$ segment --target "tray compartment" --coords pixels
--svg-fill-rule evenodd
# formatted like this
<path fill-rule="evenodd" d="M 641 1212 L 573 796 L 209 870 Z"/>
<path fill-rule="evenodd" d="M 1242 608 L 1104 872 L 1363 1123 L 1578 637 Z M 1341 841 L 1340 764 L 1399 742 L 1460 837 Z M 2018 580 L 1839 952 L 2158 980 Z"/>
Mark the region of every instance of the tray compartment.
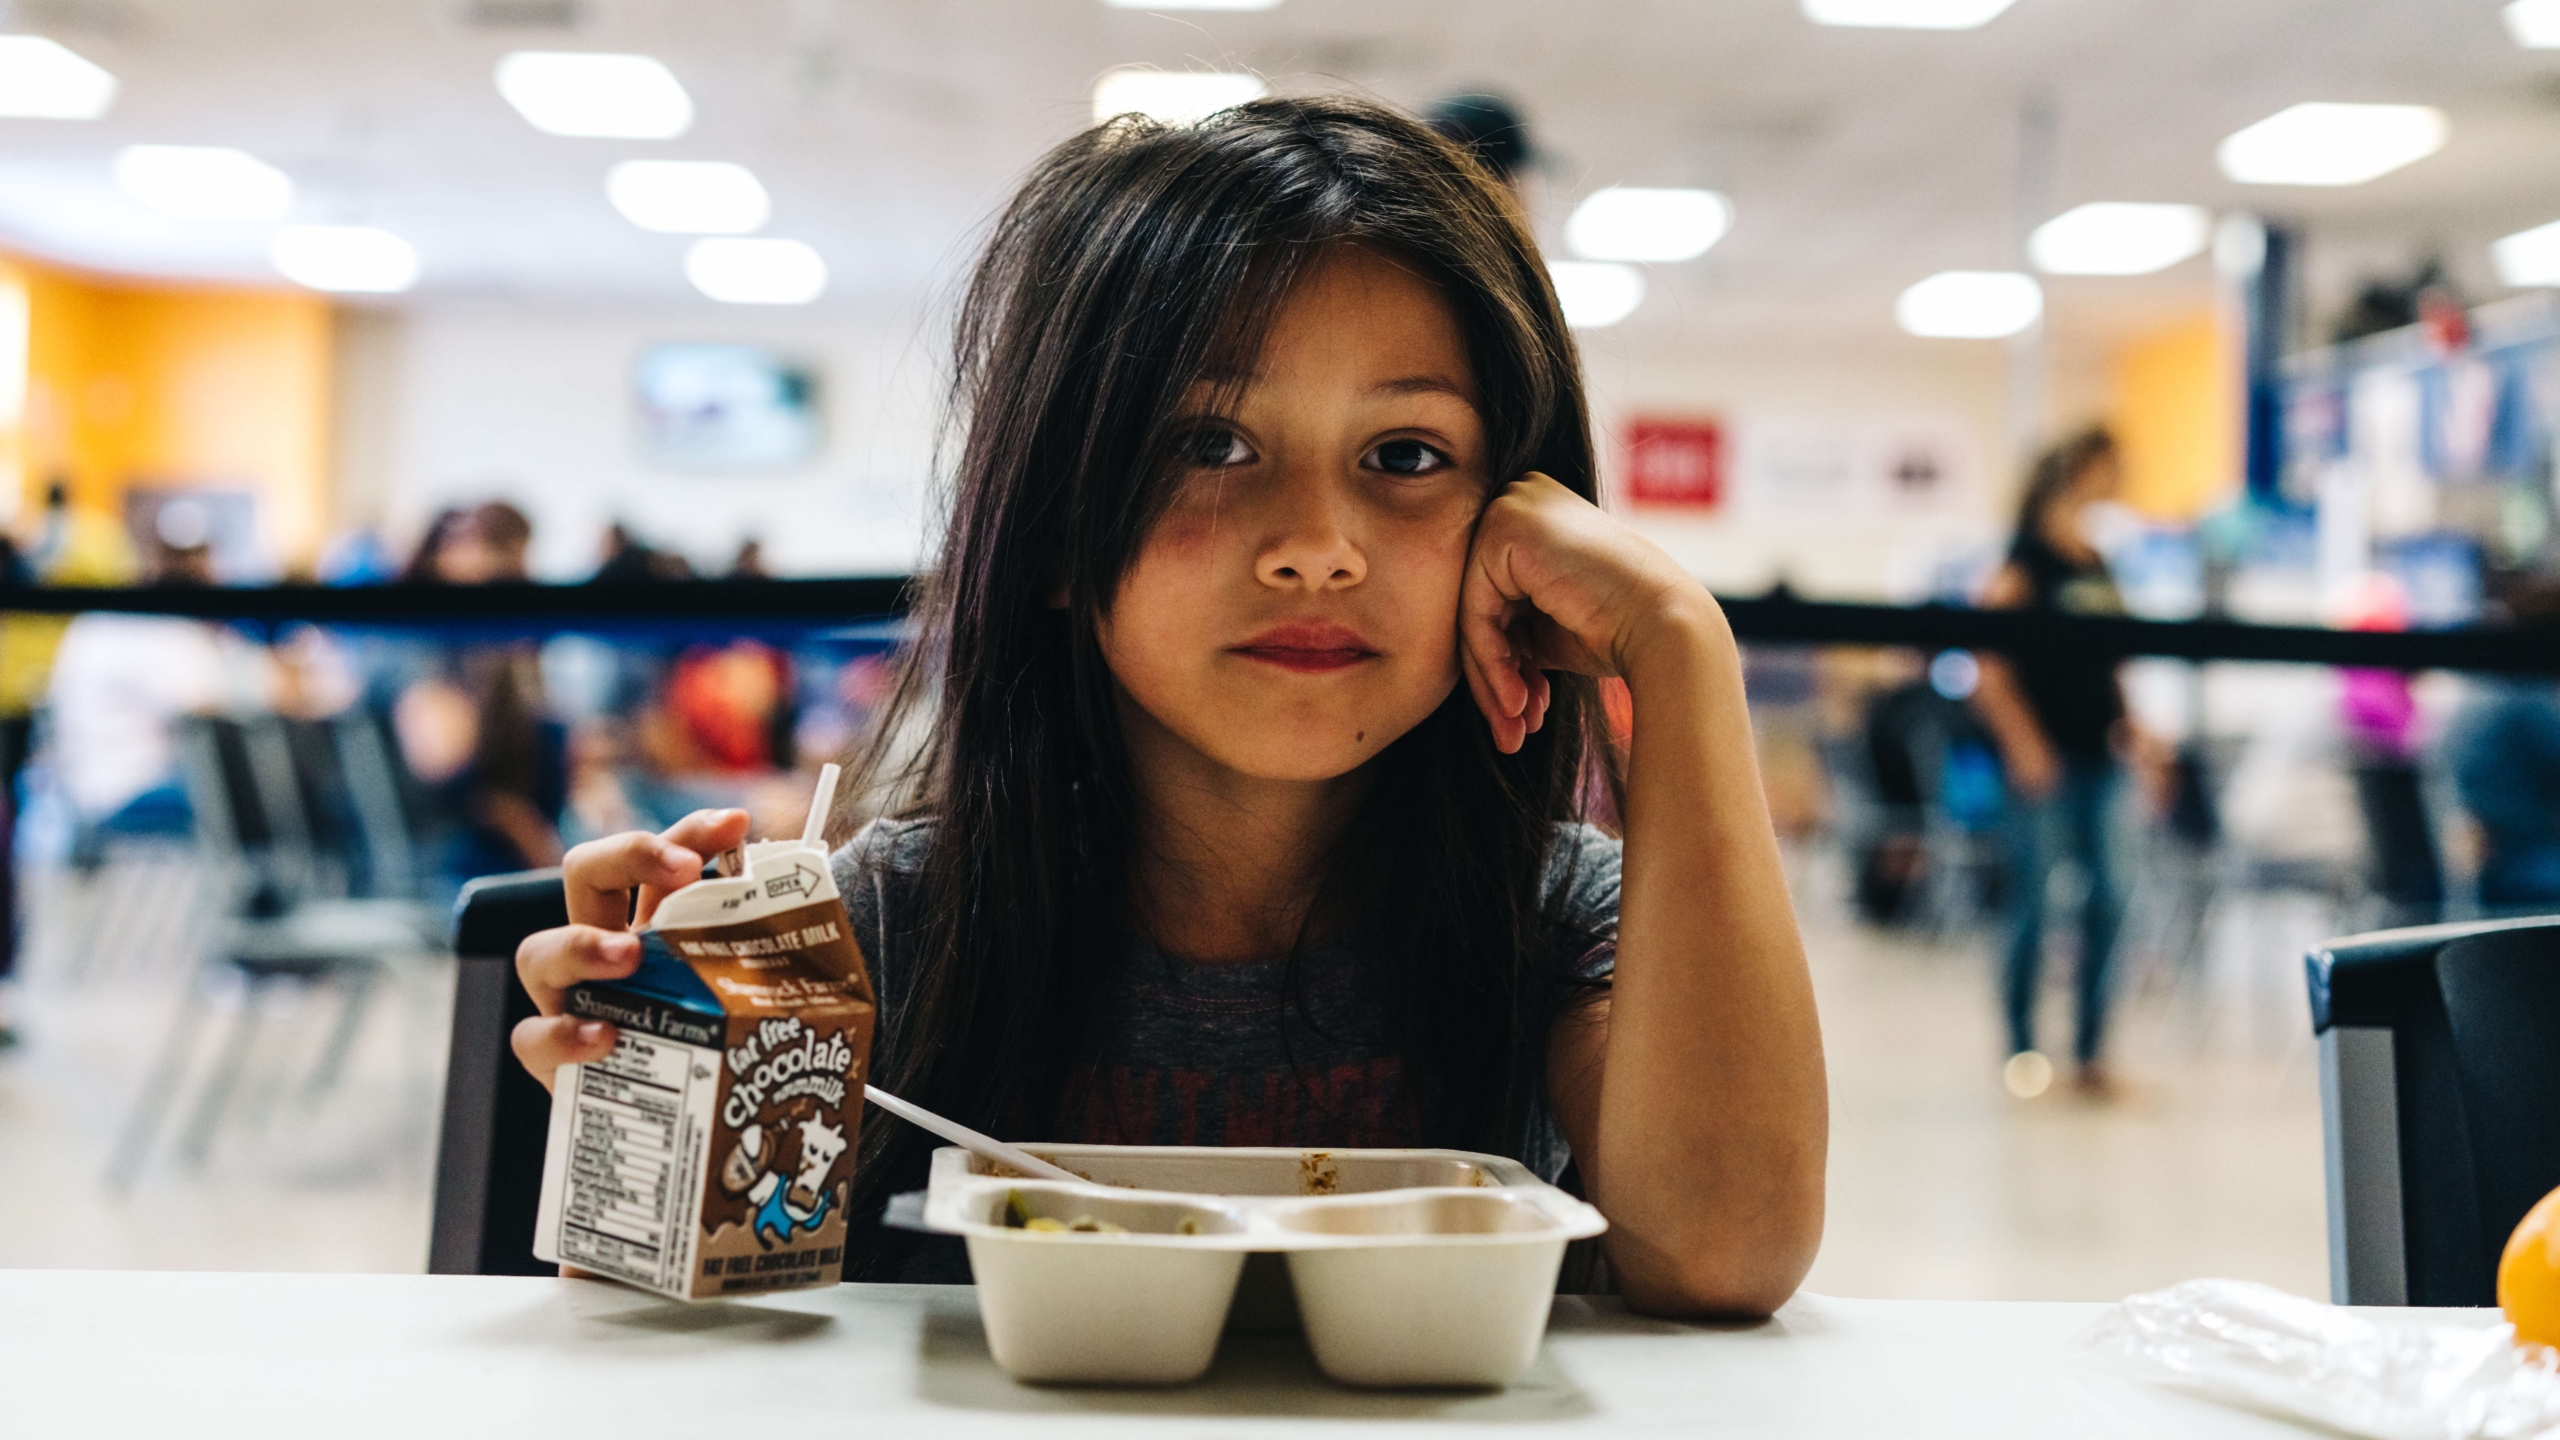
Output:
<path fill-rule="evenodd" d="M 1287 1251 L 1287 1261 L 1306 1335 L 1320 1367 L 1338 1382 L 1365 1387 L 1480 1387 L 1506 1385 L 1535 1361 L 1571 1222 L 1521 1192 L 1461 1190 L 1419 1192 L 1347 1202 L 1315 1202 L 1273 1211 L 1276 1228 L 1321 1242 Z"/>

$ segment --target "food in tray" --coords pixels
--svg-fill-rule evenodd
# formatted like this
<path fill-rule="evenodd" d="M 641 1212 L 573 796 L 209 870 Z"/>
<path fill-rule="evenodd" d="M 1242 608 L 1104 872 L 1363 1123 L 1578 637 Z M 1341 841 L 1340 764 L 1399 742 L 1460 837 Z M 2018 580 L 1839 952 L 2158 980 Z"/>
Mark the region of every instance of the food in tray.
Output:
<path fill-rule="evenodd" d="M 1066 1220 L 1033 1214 L 1020 1191 L 1008 1190 L 1004 1223 L 1007 1228 L 1046 1234 L 1073 1233 L 1123 1235 L 1133 1233 L 1127 1227 L 1085 1213 Z M 1202 1233 L 1197 1217 L 1184 1215 L 1171 1233 L 1188 1236 Z"/>

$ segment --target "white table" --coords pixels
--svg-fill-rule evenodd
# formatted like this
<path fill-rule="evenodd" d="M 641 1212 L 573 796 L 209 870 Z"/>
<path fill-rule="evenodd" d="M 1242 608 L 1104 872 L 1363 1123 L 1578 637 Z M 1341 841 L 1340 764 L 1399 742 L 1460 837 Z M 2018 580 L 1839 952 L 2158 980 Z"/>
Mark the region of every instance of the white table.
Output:
<path fill-rule="evenodd" d="M 687 1309 L 601 1282 L 503 1278 L 0 1271 L 0 1436 L 207 1436 L 595 1440 L 799 1440 L 803 1437 L 930 1435 L 938 1440 L 1021 1433 L 1176 1437 L 1423 1433 L 1901 1437 L 2300 1437 L 2312 1433 L 2122 1378 L 2078 1348 L 2100 1305 L 1886 1302 L 1799 1296 L 1772 1321 L 1754 1326 L 1681 1326 L 1630 1316 L 1609 1303 L 1559 1299 L 1545 1352 L 1525 1382 L 1498 1393 L 1361 1393 L 1324 1382 L 1296 1337 L 1230 1337 L 1207 1380 L 1169 1391 L 1036 1388 L 1014 1384 L 989 1360 L 968 1288 L 852 1286 Z"/>

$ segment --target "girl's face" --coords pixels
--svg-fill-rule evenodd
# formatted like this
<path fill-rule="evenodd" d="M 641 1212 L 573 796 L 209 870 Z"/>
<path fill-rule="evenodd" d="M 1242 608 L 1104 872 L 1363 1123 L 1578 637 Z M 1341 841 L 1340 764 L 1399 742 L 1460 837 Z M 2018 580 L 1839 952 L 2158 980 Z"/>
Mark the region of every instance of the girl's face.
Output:
<path fill-rule="evenodd" d="M 1345 246 L 1309 269 L 1275 317 L 1253 372 L 1227 387 L 1205 384 L 1189 399 L 1188 461 L 1173 501 L 1120 583 L 1098 636 L 1109 667 L 1128 699 L 1134 744 L 1170 736 L 1224 769 L 1261 780 L 1324 780 L 1352 771 L 1434 711 L 1458 681 L 1455 614 L 1473 526 L 1490 487 L 1473 381 L 1455 315 L 1434 285 L 1374 251 Z"/>

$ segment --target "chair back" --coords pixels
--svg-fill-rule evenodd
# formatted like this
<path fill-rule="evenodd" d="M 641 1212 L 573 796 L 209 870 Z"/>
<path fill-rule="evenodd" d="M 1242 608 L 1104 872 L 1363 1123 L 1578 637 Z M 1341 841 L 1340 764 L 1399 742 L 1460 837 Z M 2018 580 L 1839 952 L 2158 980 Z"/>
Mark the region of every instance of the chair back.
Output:
<path fill-rule="evenodd" d="M 454 932 L 457 984 L 433 1200 L 429 1270 L 430 1274 L 541 1275 L 555 1272 L 532 1255 L 550 1107 L 547 1092 L 517 1063 L 508 1040 L 515 1025 L 537 1011 L 516 976 L 514 954 L 525 936 L 568 923 L 561 873 L 557 868 L 472 880 L 457 897 Z"/>
<path fill-rule="evenodd" d="M 2506 1238 L 2526 1210 L 2560 1181 L 2560 1045 L 2560 916 L 2383 931 L 2327 942 L 2306 957 L 2313 1025 L 2319 1044 L 2333 1299 L 2345 1304 L 2487 1305 L 2495 1302 L 2495 1265 Z"/>
<path fill-rule="evenodd" d="M 403 792 L 403 774 L 394 760 L 385 717 L 368 707 L 355 706 L 326 722 L 363 866 L 365 894 L 396 899 L 419 896 L 424 886 L 415 818 Z"/>

